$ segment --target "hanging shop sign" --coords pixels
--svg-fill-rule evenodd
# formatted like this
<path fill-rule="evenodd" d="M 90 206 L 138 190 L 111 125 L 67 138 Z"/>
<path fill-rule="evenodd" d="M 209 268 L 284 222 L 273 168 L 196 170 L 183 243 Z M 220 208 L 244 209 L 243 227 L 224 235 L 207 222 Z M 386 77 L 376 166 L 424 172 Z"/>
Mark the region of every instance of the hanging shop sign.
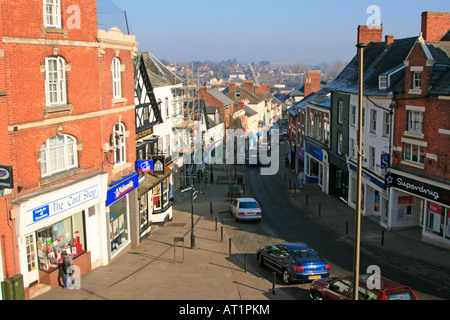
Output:
<path fill-rule="evenodd" d="M 156 173 L 160 173 L 158 174 L 164 173 L 165 167 L 165 156 L 155 155 L 152 156 L 152 157 L 154 165 L 154 169 L 153 172 Z"/>
<path fill-rule="evenodd" d="M 136 171 L 141 172 L 153 172 L 154 168 L 154 164 L 153 160 L 140 160 L 136 161 Z"/>
<path fill-rule="evenodd" d="M 11 166 L 6 166 L 0 165 L 0 189 L 6 188 L 11 189 L 13 188 L 13 171 Z"/>
<path fill-rule="evenodd" d="M 110 205 L 121 198 L 134 189 L 138 187 L 139 183 L 138 181 L 139 177 L 137 173 L 135 172 L 119 181 L 114 183 L 113 184 L 112 186 L 107 192 L 106 206 Z"/>
<path fill-rule="evenodd" d="M 386 186 L 389 187 L 393 187 L 413 194 L 433 201 L 441 203 L 445 205 L 450 206 L 450 191 L 424 182 L 398 175 L 393 173 L 388 173 L 385 178 Z"/>

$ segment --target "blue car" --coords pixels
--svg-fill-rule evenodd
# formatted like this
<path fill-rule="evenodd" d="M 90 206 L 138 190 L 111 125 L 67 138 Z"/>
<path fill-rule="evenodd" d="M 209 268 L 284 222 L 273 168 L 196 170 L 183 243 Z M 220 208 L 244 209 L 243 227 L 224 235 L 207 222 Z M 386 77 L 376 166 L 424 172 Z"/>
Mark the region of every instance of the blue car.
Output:
<path fill-rule="evenodd" d="M 329 265 L 318 255 L 319 254 L 306 244 L 302 243 L 281 243 L 281 244 L 258 247 L 257 253 L 257 257 L 259 264 L 261 267 L 265 266 L 280 274 L 284 283 L 288 284 L 292 282 L 310 282 L 315 280 L 329 277 Z"/>

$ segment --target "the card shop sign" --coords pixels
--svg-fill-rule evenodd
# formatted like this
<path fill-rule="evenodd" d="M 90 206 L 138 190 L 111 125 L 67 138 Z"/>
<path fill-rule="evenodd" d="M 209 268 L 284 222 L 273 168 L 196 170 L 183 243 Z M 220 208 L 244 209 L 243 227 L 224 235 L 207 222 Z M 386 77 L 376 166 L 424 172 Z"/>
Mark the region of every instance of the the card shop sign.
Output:
<path fill-rule="evenodd" d="M 13 187 L 13 174 L 12 167 L 10 166 L 6 166 L 0 165 L 0 189 L 9 188 L 7 189 L 12 189 Z"/>
<path fill-rule="evenodd" d="M 134 173 L 117 182 L 107 191 L 107 196 L 106 203 L 107 207 L 134 189 L 138 187 L 138 173 Z"/>
<path fill-rule="evenodd" d="M 408 178 L 391 173 L 386 175 L 386 187 L 393 187 L 416 195 L 430 200 L 432 201 L 441 203 L 445 205 L 450 206 L 450 191 L 443 188 L 438 187 L 416 180 Z"/>

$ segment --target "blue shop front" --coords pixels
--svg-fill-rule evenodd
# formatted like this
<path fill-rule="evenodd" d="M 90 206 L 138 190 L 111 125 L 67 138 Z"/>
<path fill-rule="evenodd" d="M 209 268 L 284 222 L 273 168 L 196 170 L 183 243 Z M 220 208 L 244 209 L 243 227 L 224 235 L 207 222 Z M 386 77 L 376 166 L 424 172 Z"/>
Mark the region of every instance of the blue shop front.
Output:
<path fill-rule="evenodd" d="M 110 248 L 110 256 L 112 260 L 116 255 L 131 245 L 131 231 L 130 222 L 133 216 L 135 216 L 132 211 L 137 201 L 137 195 L 136 191 L 139 184 L 138 173 L 134 172 L 117 181 L 112 182 L 107 190 L 106 207 L 106 215 L 108 220 Z"/>

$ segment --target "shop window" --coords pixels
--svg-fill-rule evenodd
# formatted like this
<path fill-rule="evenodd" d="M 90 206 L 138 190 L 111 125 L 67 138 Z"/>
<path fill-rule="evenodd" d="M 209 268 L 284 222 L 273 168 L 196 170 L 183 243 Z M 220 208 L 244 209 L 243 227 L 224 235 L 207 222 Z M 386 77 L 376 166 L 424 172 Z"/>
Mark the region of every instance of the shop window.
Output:
<path fill-rule="evenodd" d="M 37 250 L 40 270 L 49 272 L 58 268 L 58 267 L 62 262 L 62 252 L 65 251 L 75 257 L 86 251 L 85 242 L 85 225 L 83 212 L 80 212 L 55 224 L 37 232 Z"/>
<path fill-rule="evenodd" d="M 161 209 L 161 186 L 162 185 L 158 184 L 153 188 L 153 204 L 154 212 Z"/>
<path fill-rule="evenodd" d="M 125 195 L 117 201 L 109 206 L 110 214 L 110 231 L 111 251 L 112 256 L 117 252 L 124 246 L 125 246 L 128 240 L 127 215 L 127 207 L 128 195 Z"/>
<path fill-rule="evenodd" d="M 148 212 L 148 205 L 147 196 L 146 194 L 142 194 L 139 199 L 140 220 L 140 226 L 141 232 L 146 229 L 149 223 Z"/>
<path fill-rule="evenodd" d="M 427 206 L 427 218 L 426 225 L 427 229 L 437 234 L 442 235 L 443 229 L 442 231 L 444 214 L 443 208 L 442 206 L 429 202 Z"/>
<path fill-rule="evenodd" d="M 163 182 L 162 184 L 163 186 L 163 201 L 162 205 L 164 209 L 168 203 L 169 197 L 169 182 L 167 177 Z"/>
<path fill-rule="evenodd" d="M 78 166 L 77 155 L 77 148 L 76 150 L 77 143 L 74 137 L 62 134 L 64 135 L 56 135 L 47 140 L 42 146 L 40 150 L 41 164 L 41 173 L 42 177 L 46 177 L 52 174 L 68 170 Z"/>

